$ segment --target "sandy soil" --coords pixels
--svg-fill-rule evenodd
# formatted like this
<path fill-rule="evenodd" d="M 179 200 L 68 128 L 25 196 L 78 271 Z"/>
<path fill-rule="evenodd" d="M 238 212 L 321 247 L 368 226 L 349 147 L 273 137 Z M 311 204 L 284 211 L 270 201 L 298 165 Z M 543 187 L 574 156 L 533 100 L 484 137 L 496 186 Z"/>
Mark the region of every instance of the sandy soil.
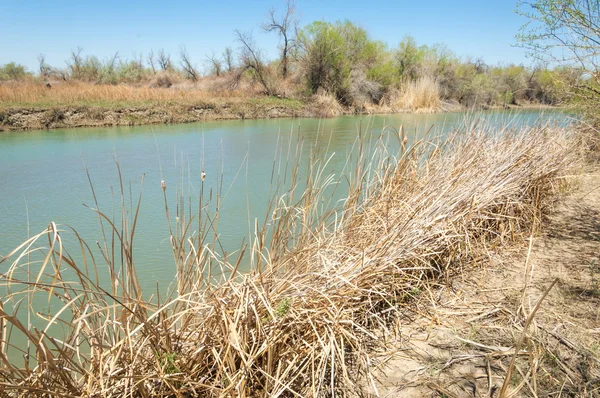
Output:
<path fill-rule="evenodd" d="M 542 223 L 542 228 L 509 253 L 491 254 L 491 260 L 435 289 L 425 293 L 419 306 L 406 312 L 406 319 L 399 319 L 398 334 L 388 353 L 381 353 L 379 366 L 373 370 L 372 396 L 393 397 L 456 397 L 545 396 L 600 397 L 600 169 L 596 168 L 571 181 L 573 190 L 556 208 L 551 217 Z M 502 387 L 511 366 L 512 375 L 502 396 Z M 547 294 L 536 313 L 535 306 L 547 290 Z M 519 347 L 515 357 L 515 346 Z"/>

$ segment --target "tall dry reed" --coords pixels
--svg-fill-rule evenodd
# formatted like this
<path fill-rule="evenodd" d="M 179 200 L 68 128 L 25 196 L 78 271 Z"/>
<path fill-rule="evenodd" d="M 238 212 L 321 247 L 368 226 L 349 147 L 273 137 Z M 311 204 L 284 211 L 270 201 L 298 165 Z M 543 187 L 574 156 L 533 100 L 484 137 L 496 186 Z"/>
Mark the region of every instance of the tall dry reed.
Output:
<path fill-rule="evenodd" d="M 146 86 L 120 85 L 103 85 L 78 82 L 58 83 L 49 88 L 39 83 L 28 83 L 0 84 L 0 103 L 6 106 L 57 106 L 80 105 L 99 105 L 108 106 L 121 103 L 130 104 L 151 102 L 156 103 L 191 103 L 212 101 L 217 93 L 219 98 L 246 98 L 256 95 L 250 87 L 242 87 L 236 90 L 225 89 L 225 82 L 217 81 L 213 78 L 207 78 L 195 84 L 191 83 L 177 82 L 170 88 L 162 88 Z"/>
<path fill-rule="evenodd" d="M 272 197 L 267 219 L 253 225 L 252 238 L 237 254 L 226 257 L 219 253 L 215 230 L 219 216 L 209 213 L 203 199 L 194 213 L 182 200 L 175 208 L 166 206 L 177 277 L 175 295 L 150 301 L 144 299 L 136 276 L 132 245 L 137 211 L 129 222 L 125 213 L 116 221 L 97 210 L 103 227 L 101 243 L 95 250 L 76 235 L 85 262 L 76 263 L 62 244 L 62 234 L 54 224 L 16 249 L 0 265 L 8 266 L 0 281 L 11 294 L 4 299 L 0 381 L 4 395 L 109 396 L 343 396 L 358 393 L 369 383 L 374 351 L 384 348 L 389 326 L 398 321 L 398 308 L 411 305 L 412 297 L 435 279 L 450 277 L 484 256 L 490 245 L 501 247 L 541 220 L 563 176 L 576 164 L 581 151 L 575 134 L 563 129 L 535 128 L 520 131 L 484 129 L 473 125 L 445 140 L 425 140 L 409 145 L 402 129 L 383 136 L 374 145 L 358 140 L 356 156 L 346 174 L 349 194 L 342 207 L 323 212 L 321 206 L 328 198 L 327 190 L 339 181 L 326 173 L 327 160 L 312 160 L 304 173 L 300 164 L 282 164 L 281 180 L 274 179 L 275 191 L 285 189 L 285 195 Z M 58 338 L 43 330 L 29 328 L 24 320 L 31 307 L 17 305 L 37 293 L 58 299 L 64 304 L 51 321 L 68 325 L 66 334 Z M 24 334 L 35 360 L 15 361 L 6 354 L 13 335 Z M 111 279 L 110 287 L 101 287 L 95 275 L 107 266 Z M 243 256 L 251 257 L 251 271 L 239 273 Z M 27 258 L 40 250 L 45 253 L 38 264 L 29 264 Z M 285 158 L 298 158 L 290 146 Z M 37 268 L 35 273 L 26 274 L 28 265 Z M 164 183 L 165 201 L 169 189 Z"/>
<path fill-rule="evenodd" d="M 441 104 L 441 99 L 439 85 L 435 79 L 429 76 L 424 76 L 415 81 L 409 81 L 404 83 L 397 103 L 398 107 L 415 112 L 434 112 L 440 108 Z"/>

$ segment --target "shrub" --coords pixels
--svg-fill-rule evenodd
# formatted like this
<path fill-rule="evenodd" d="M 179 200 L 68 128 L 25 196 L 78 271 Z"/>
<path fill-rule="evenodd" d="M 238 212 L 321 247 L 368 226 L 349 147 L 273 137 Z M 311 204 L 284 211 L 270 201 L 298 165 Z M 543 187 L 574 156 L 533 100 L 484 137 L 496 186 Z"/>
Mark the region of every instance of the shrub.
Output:
<path fill-rule="evenodd" d="M 353 70 L 350 74 L 348 86 L 344 94 L 344 102 L 361 108 L 374 103 L 379 103 L 384 93 L 382 85 L 377 82 L 367 78 L 367 73 L 363 70 Z"/>
<path fill-rule="evenodd" d="M 316 93 L 320 88 L 335 95 L 338 100 L 347 105 L 353 105 L 354 98 L 361 99 L 367 96 L 377 101 L 381 96 L 380 86 L 387 84 L 393 79 L 384 43 L 371 40 L 365 30 L 348 21 L 333 24 L 319 21 L 311 24 L 300 31 L 298 39 L 300 44 L 299 57 L 306 76 L 307 85 L 312 93 Z"/>
<path fill-rule="evenodd" d="M 21 80 L 28 76 L 32 75 L 28 73 L 25 66 L 11 62 L 0 67 L 0 81 L 11 80 Z"/>
<path fill-rule="evenodd" d="M 299 34 L 299 41 L 301 45 L 300 55 L 306 74 L 307 85 L 312 93 L 316 93 L 320 88 L 335 94 L 345 87 L 350 74 L 350 63 L 345 54 L 344 47 L 344 39 L 334 25 L 325 22 L 317 21 L 304 28 Z"/>
<path fill-rule="evenodd" d="M 146 74 L 142 64 L 136 61 L 129 61 L 127 62 L 121 62 L 119 65 L 115 74 L 118 82 L 134 83 L 138 83 L 143 80 Z"/>
<path fill-rule="evenodd" d="M 398 48 L 395 53 L 396 62 L 399 74 L 403 79 L 416 80 L 420 75 L 420 68 L 425 56 L 425 48 L 416 46 L 416 42 L 412 36 L 406 36 L 400 43 Z"/>
<path fill-rule="evenodd" d="M 532 56 L 544 62 L 565 67 L 572 71 L 562 76 L 562 85 L 567 88 L 569 95 L 592 124 L 600 125 L 598 110 L 600 103 L 600 29 L 598 22 L 600 18 L 600 5 L 598 1 L 576 0 L 535 0 L 530 2 L 520 1 L 516 12 L 529 20 L 522 27 L 517 37 L 518 43 L 530 52 Z"/>
<path fill-rule="evenodd" d="M 173 84 L 173 82 L 171 78 L 168 74 L 160 74 L 162 75 L 155 76 L 153 80 L 151 81 L 149 85 L 150 87 L 161 88 L 170 88 Z"/>

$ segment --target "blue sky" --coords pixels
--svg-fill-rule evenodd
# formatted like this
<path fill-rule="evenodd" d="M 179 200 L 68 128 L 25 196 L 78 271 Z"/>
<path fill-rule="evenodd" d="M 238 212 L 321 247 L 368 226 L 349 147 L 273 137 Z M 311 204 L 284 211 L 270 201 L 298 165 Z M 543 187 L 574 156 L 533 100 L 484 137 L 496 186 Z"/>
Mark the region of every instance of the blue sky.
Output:
<path fill-rule="evenodd" d="M 0 64 L 13 61 L 26 65 L 31 71 L 37 68 L 36 54 L 43 53 L 50 65 L 63 67 L 71 49 L 82 47 L 85 54 L 93 54 L 104 60 L 117 50 L 122 58 L 131 58 L 133 53 L 147 53 L 152 48 L 156 50 L 163 48 L 175 58 L 181 47 L 185 46 L 193 61 L 201 68 L 204 64 L 206 55 L 214 51 L 219 55 L 226 46 L 237 48 L 234 38 L 234 29 L 245 31 L 253 29 L 256 42 L 271 56 L 276 55 L 277 41 L 275 36 L 262 33 L 258 27 L 273 7 L 279 10 L 284 8 L 284 0 L 257 0 L 253 1 L 233 0 L 210 1 L 154 0 L 105 0 L 101 1 L 81 0 L 0 0 Z M 298 16 L 302 25 L 318 20 L 333 21 L 348 19 L 366 29 L 374 39 L 385 41 L 393 47 L 406 35 L 410 34 L 421 44 L 443 43 L 460 56 L 482 57 L 489 64 L 523 63 L 530 64 L 523 49 L 513 47 L 516 33 L 525 20 L 514 12 L 517 0 L 358 0 L 333 0 L 329 1 L 297 0 Z"/>

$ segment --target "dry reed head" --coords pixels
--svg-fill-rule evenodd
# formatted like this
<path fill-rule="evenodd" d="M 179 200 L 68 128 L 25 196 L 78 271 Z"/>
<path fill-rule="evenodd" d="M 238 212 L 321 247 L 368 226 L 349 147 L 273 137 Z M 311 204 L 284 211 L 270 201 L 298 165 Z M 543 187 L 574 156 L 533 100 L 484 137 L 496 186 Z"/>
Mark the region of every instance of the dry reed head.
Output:
<path fill-rule="evenodd" d="M 104 289 L 65 252 L 54 226 L 28 241 L 10 256 L 11 267 L 0 279 L 17 301 L 16 287 L 22 287 L 24 295 L 43 293 L 60 299 L 72 329 L 61 341 L 37 330 L 28 330 L 21 317 L 0 309 L 7 330 L 25 335 L 39 360 L 37 367 L 23 368 L 2 353 L 1 382 L 11 390 L 43 395 L 44 390 L 65 395 L 114 396 L 346 396 L 360 391 L 369 380 L 369 369 L 374 365 L 371 353 L 386 346 L 384 337 L 397 316 L 397 308 L 410 305 L 412 298 L 433 279 L 450 276 L 480 257 L 491 242 L 501 247 L 540 220 L 563 174 L 576 165 L 580 152 L 577 137 L 567 130 L 536 128 L 520 131 L 488 130 L 472 127 L 445 140 L 418 141 L 408 148 L 403 130 L 396 132 L 398 152 L 390 152 L 391 142 L 381 138 L 373 149 L 364 142 L 357 142 L 357 160 L 348 172 L 349 194 L 342 208 L 323 213 L 321 207 L 327 187 L 336 182 L 324 172 L 328 162 L 310 162 L 305 183 L 299 184 L 299 164 L 291 165 L 287 183 L 300 190 L 272 200 L 271 217 L 261 228 L 257 225 L 250 245 L 243 247 L 237 259 L 226 261 L 217 254 L 216 245 L 207 244 L 214 219 L 200 208 L 198 240 L 187 239 L 193 220 L 180 217 L 170 231 L 177 271 L 177 296 L 158 302 L 144 301 L 137 285 L 131 247 L 135 222 L 121 225 L 99 214 L 107 225 L 106 236 L 117 235 L 116 245 L 100 248 L 112 276 L 111 289 Z M 40 272 L 24 280 L 17 277 L 33 244 L 48 235 L 50 244 Z M 252 270 L 245 274 L 235 273 L 245 251 L 252 255 Z M 81 251 L 89 259 L 93 251 L 81 240 Z M 78 278 L 66 279 L 67 268 Z M 121 252 L 124 264 L 113 263 Z"/>

